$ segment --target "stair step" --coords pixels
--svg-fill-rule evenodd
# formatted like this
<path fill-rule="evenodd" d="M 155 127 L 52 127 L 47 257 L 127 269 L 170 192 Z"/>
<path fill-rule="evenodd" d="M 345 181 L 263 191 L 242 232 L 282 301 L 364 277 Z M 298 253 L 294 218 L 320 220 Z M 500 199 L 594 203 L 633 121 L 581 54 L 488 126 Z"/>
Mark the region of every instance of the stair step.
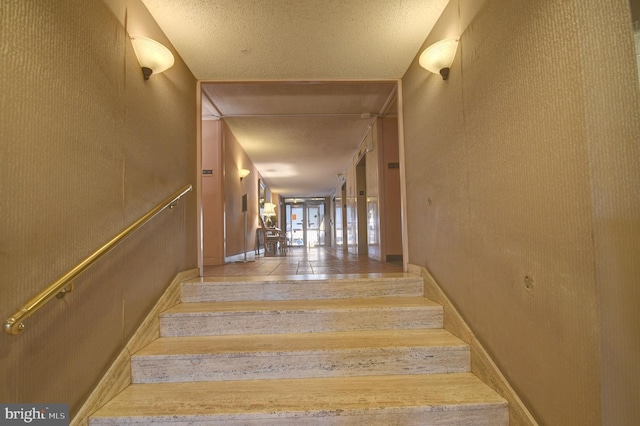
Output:
<path fill-rule="evenodd" d="M 447 374 L 319 378 L 309 379 L 257 380 L 212 382 L 136 384 L 130 386 L 92 415 L 89 425 L 123 424 L 140 425 L 165 422 L 172 425 L 206 424 L 231 426 L 238 425 L 323 425 L 349 424 L 388 425 L 392 424 L 421 425 L 425 424 L 490 426 L 509 425 L 507 402 L 470 373 L 452 373 Z"/>
<path fill-rule="evenodd" d="M 436 424 L 441 425 L 496 426 L 509 425 L 508 403 L 470 372 L 470 347 L 443 329 L 443 307 L 423 297 L 423 279 L 401 274 L 390 277 L 353 276 L 346 279 L 286 279 L 269 277 L 265 280 L 246 278 L 190 281 L 182 285 L 182 302 L 160 314 L 160 337 L 131 357 L 133 383 L 91 416 L 89 425 L 145 425 L 155 423 L 177 426 L 198 424 L 217 425 L 408 425 Z"/>
<path fill-rule="evenodd" d="M 253 279 L 245 277 L 220 279 L 212 278 L 203 278 L 193 281 L 188 281 L 182 284 L 181 301 L 186 302 L 199 302 L 257 300 L 292 300 L 315 299 L 379 297 L 386 296 L 424 296 L 424 283 L 421 277 L 402 274 L 385 274 L 385 276 L 356 276 L 345 278 L 324 278 L 286 279 L 274 277 L 262 277 Z"/>
<path fill-rule="evenodd" d="M 228 336 L 184 337 L 171 337 L 158 339 L 132 357 L 132 374 L 134 383 L 184 382 L 191 381 L 239 380 L 348 376 L 363 375 L 382 375 L 446 373 L 470 371 L 469 346 L 443 329 L 410 330 L 362 331 L 358 332 Z"/>
<path fill-rule="evenodd" d="M 439 328 L 443 327 L 443 307 L 423 297 L 383 297 L 379 298 L 349 299 L 333 299 L 260 301 L 181 303 L 160 314 L 160 336 L 174 336 L 299 333 L 388 329 L 408 329 Z"/>

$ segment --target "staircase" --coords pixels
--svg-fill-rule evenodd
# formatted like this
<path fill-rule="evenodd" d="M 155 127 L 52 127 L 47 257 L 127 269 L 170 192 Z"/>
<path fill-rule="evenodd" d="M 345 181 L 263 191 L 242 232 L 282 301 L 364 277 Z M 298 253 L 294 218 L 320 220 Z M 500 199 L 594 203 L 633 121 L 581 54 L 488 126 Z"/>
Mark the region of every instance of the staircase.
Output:
<path fill-rule="evenodd" d="M 232 281 L 227 282 L 200 280 L 182 284 L 182 302 L 160 315 L 161 337 L 131 357 L 133 384 L 91 416 L 89 425 L 144 425 L 157 423 L 165 425 L 454 425 L 509 425 L 507 402 L 470 373 L 470 353 L 467 345 L 443 329 L 443 308 L 423 297 L 423 283 L 420 277 L 397 274 L 368 278 L 297 280 L 279 279 Z"/>

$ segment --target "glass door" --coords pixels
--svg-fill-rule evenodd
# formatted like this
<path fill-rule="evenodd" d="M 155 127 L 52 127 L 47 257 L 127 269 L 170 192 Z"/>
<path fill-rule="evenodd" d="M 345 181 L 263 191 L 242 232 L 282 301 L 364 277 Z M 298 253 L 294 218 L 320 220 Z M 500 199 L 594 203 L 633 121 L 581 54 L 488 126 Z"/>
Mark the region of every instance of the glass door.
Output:
<path fill-rule="evenodd" d="M 289 244 L 290 247 L 301 246 L 305 246 L 304 217 L 304 204 L 286 204 L 286 233 Z"/>
<path fill-rule="evenodd" d="M 324 246 L 326 229 L 325 224 L 325 205 L 316 201 L 297 201 L 299 202 L 286 203 L 286 234 L 290 247 L 311 247 Z"/>
<path fill-rule="evenodd" d="M 325 225 L 324 204 L 310 204 L 306 203 L 306 225 L 305 229 L 306 235 L 306 246 L 311 247 L 324 246 L 325 241 Z"/>

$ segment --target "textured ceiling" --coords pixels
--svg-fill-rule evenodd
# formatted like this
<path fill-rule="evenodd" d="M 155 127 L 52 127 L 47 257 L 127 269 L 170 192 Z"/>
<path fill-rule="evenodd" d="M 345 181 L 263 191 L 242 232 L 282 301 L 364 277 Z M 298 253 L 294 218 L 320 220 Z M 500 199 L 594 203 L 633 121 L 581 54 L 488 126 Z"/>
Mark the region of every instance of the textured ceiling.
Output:
<path fill-rule="evenodd" d="M 449 0 L 142 0 L 196 78 L 207 83 L 203 85 L 203 119 L 222 116 L 273 192 L 288 196 L 311 196 L 328 195 L 336 183 L 335 175 L 343 171 L 377 115 L 381 114 L 395 97 L 395 80 L 403 76 Z"/>
<path fill-rule="evenodd" d="M 198 80 L 358 79 L 396 79 L 402 77 L 449 0 L 143 0 L 143 2 Z"/>

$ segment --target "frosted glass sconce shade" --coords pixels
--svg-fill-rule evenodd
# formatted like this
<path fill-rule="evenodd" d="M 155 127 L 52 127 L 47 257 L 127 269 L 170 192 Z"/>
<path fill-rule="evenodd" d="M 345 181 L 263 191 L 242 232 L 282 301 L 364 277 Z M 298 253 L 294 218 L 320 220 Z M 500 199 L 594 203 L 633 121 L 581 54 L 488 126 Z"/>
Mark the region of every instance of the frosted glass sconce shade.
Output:
<path fill-rule="evenodd" d="M 239 173 L 240 179 L 241 181 L 250 174 L 250 170 L 246 169 L 239 169 Z"/>
<path fill-rule="evenodd" d="M 132 36 L 132 42 L 135 53 L 142 68 L 144 79 L 148 80 L 152 73 L 162 73 L 174 65 L 174 57 L 170 50 L 159 42 L 148 38 L 137 36 Z"/>
<path fill-rule="evenodd" d="M 442 76 L 445 81 L 448 77 L 450 67 L 455 57 L 459 40 L 458 38 L 450 38 L 439 41 L 428 47 L 421 55 L 419 59 L 419 63 L 422 67 L 431 72 Z"/>

